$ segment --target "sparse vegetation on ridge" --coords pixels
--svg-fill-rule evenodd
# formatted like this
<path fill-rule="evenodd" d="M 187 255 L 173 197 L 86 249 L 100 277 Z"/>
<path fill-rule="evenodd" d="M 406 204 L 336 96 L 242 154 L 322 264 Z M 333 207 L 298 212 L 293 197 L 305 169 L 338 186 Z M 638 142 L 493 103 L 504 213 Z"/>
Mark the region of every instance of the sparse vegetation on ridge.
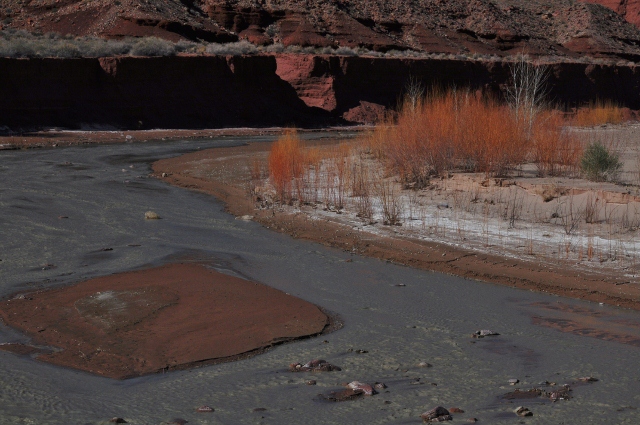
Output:
<path fill-rule="evenodd" d="M 474 53 L 432 53 L 408 49 L 383 52 L 376 51 L 362 47 L 320 47 L 291 45 L 287 46 L 277 43 L 262 46 L 253 44 L 246 40 L 226 43 L 216 43 L 185 41 L 173 42 L 155 37 L 149 37 L 114 39 L 107 39 L 89 36 L 75 36 L 52 33 L 33 33 L 22 30 L 7 29 L 0 31 L 0 57 L 21 58 L 35 58 L 44 57 L 67 58 L 123 56 L 172 56 L 178 54 L 234 56 L 280 53 L 395 58 L 414 58 L 463 61 L 498 62 L 516 62 L 520 55 L 503 57 L 497 55 Z M 571 62 L 626 66 L 635 65 L 632 61 L 584 56 L 580 57 L 550 56 L 539 57 L 540 63 L 558 63 Z"/>

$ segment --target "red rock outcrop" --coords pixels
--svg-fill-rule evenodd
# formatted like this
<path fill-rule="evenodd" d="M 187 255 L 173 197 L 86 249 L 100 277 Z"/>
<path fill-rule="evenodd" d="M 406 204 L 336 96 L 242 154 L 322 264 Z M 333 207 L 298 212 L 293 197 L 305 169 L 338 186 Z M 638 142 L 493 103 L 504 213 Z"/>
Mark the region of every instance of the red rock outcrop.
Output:
<path fill-rule="evenodd" d="M 629 22 L 637 26 L 640 26 L 640 0 L 579 0 L 586 3 L 594 3 L 602 5 L 611 9 L 623 17 Z"/>
<path fill-rule="evenodd" d="M 499 94 L 509 79 L 508 64 L 502 62 L 331 56 L 275 55 L 239 57 L 191 56 L 144 58 L 125 57 L 93 59 L 0 59 L 0 125 L 15 129 L 54 126 L 72 128 L 92 127 L 137 128 L 212 128 L 246 126 L 254 127 L 292 125 L 309 127 L 371 120 L 388 109 L 396 107 L 411 79 L 427 87 L 436 86 L 485 91 Z M 560 104 L 575 105 L 597 99 L 610 99 L 634 110 L 640 109 L 640 67 L 631 66 L 599 65 L 579 63 L 550 64 L 550 99 Z"/>
<path fill-rule="evenodd" d="M 409 49 L 437 53 L 508 55 L 525 50 L 533 54 L 575 56 L 584 55 L 640 58 L 640 30 L 623 19 L 636 23 L 640 20 L 640 0 L 585 0 L 581 3 L 570 0 L 534 0 L 525 2 L 517 0 L 425 0 L 418 2 L 395 0 L 273 0 L 268 2 L 248 0 L 156 0 L 152 2 L 137 0 L 94 0 L 90 2 L 79 0 L 42 0 L 31 2 L 19 0 L 4 0 L 0 15 L 0 27 L 5 26 L 43 32 L 51 31 L 75 35 L 89 35 L 112 38 L 151 35 L 175 41 L 183 39 L 225 42 L 246 39 L 261 45 L 276 43 L 299 46 L 364 48 L 380 52 Z"/>

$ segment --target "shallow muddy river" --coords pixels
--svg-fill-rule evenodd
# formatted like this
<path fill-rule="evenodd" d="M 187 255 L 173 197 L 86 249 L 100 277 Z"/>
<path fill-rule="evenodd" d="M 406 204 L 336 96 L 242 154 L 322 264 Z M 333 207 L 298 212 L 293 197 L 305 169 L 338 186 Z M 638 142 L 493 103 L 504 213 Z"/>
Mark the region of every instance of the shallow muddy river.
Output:
<path fill-rule="evenodd" d="M 64 285 L 94 277 L 179 260 L 201 260 L 216 263 L 220 269 L 256 280 L 317 304 L 341 317 L 345 327 L 331 334 L 284 345 L 247 360 L 121 381 L 117 381 L 38 362 L 30 358 L 0 351 L 0 424 L 96 424 L 117 416 L 133 424 L 160 424 L 181 417 L 193 424 L 314 424 L 337 423 L 400 424 L 421 423 L 420 413 L 439 405 L 464 409 L 465 413 L 455 414 L 453 424 L 475 417 L 483 423 L 572 424 L 600 423 L 640 424 L 640 313 L 415 270 L 293 239 L 223 213 L 221 204 L 208 196 L 169 186 L 148 176 L 151 161 L 201 148 L 239 144 L 241 140 L 230 138 L 201 142 L 125 144 L 92 147 L 0 152 L 0 295 Z M 598 382 L 573 386 L 572 399 L 553 403 L 540 399 L 510 402 L 500 397 L 516 388 L 530 389 L 543 382 L 572 383 L 584 376 L 598 377 Z M 321 402 L 316 395 L 339 389 L 340 382 L 384 382 L 389 386 L 378 395 L 340 403 Z M 306 361 L 318 357 L 342 367 L 342 371 L 318 374 L 286 372 L 289 363 Z M 19 334 L 0 325 L 0 343 L 27 340 Z M 499 332 L 501 336 L 473 339 L 470 335 L 481 328 Z M 523 404 L 535 415 L 520 419 L 512 411 Z M 156 211 L 163 220 L 143 220 L 147 210 Z M 201 404 L 214 407 L 214 413 L 195 413 Z M 318 381 L 314 387 L 304 384 L 309 378 Z M 509 386 L 509 379 L 519 379 L 518 385 Z M 428 362 L 433 367 L 418 367 L 419 362 Z"/>

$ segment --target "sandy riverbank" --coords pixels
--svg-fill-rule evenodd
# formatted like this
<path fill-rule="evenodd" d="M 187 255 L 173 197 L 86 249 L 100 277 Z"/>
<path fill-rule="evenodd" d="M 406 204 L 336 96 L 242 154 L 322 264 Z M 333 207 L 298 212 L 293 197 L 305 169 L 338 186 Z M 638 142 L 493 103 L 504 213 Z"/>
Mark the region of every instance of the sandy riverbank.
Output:
<path fill-rule="evenodd" d="M 499 249 L 471 249 L 458 244 L 413 237 L 410 231 L 398 231 L 389 225 L 382 231 L 355 225 L 345 214 L 332 214 L 309 208 L 257 208 L 247 190 L 250 165 L 254 158 L 264 160 L 269 148 L 268 144 L 253 144 L 248 146 L 208 150 L 156 162 L 153 167 L 154 175 L 172 184 L 212 194 L 224 201 L 229 212 L 239 217 L 247 215 L 264 226 L 296 237 L 315 241 L 347 251 L 413 267 L 522 288 L 640 310 L 640 287 L 622 270 L 612 273 L 610 268 L 568 267 L 566 262 L 555 260 L 551 252 L 545 256 L 515 256 L 506 251 L 502 254 Z M 455 233 L 451 232 L 450 238 L 455 238 Z"/>

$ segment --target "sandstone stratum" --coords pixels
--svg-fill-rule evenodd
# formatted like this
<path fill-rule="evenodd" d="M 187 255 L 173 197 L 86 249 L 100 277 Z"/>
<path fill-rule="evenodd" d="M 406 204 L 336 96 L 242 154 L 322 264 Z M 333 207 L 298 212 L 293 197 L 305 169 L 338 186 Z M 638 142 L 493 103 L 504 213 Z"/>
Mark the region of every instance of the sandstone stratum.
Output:
<path fill-rule="evenodd" d="M 381 52 L 409 49 L 434 53 L 455 53 L 509 55 L 526 49 L 529 53 L 575 57 L 586 54 L 597 56 L 612 56 L 629 59 L 638 58 L 640 38 L 636 25 L 640 22 L 640 1 L 636 0 L 553 0 L 524 1 L 512 0 L 424 0 L 411 2 L 396 0 L 173 0 L 4 0 L 0 12 L 0 27 L 78 35 L 90 35 L 109 38 L 155 36 L 171 40 L 202 40 L 210 42 L 229 42 L 245 39 L 260 45 L 280 43 L 286 46 L 347 47 L 361 47 Z"/>

